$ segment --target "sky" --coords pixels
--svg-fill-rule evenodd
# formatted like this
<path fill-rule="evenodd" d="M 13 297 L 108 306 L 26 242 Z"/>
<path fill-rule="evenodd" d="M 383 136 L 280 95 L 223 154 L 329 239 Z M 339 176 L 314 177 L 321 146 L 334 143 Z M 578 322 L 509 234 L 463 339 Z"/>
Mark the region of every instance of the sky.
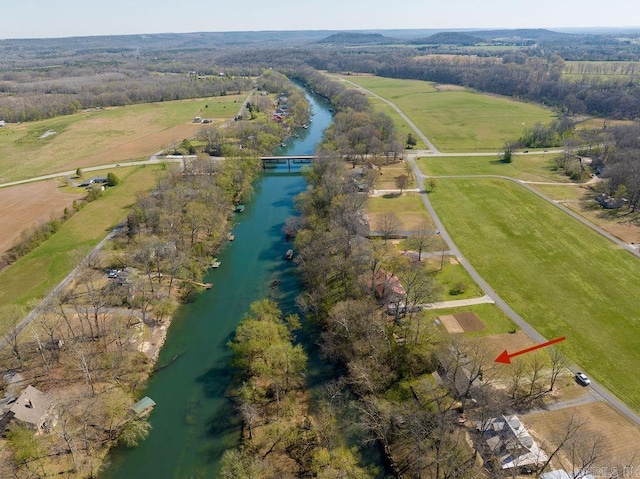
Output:
<path fill-rule="evenodd" d="M 281 30 L 346 30 L 391 29 L 524 28 L 618 27 L 640 27 L 640 17 L 635 0 L 437 0 L 324 0 L 313 2 L 306 0 L 53 0 L 0 0 L 0 38 L 40 38 L 97 35 L 116 35 L 120 34 Z"/>

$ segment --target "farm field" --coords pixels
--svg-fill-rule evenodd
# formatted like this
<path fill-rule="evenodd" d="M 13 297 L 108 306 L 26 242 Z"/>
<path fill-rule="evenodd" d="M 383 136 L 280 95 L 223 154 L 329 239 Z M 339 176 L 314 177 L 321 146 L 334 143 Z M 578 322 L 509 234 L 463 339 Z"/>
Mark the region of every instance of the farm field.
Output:
<path fill-rule="evenodd" d="M 51 180 L 0 189 L 0 203 L 3 207 L 0 211 L 0 256 L 15 244 L 25 229 L 48 221 L 53 217 L 61 216 L 65 207 L 70 207 L 74 200 L 84 197 L 86 192 L 81 189 L 74 193 L 63 191 L 58 180 Z"/>
<path fill-rule="evenodd" d="M 547 338 L 566 336 L 568 356 L 587 372 L 636 410 L 640 410 L 640 379 L 634 371 L 640 357 L 636 338 L 640 337 L 640 310 L 635 293 L 640 287 L 640 262 L 627 251 L 622 250 L 528 191 L 509 181 L 494 179 L 448 179 L 439 181 L 430 198 L 454 240 L 480 273 L 509 304 L 529 323 Z"/>
<path fill-rule="evenodd" d="M 30 300 L 41 298 L 60 282 L 96 244 L 106 236 L 109 231 L 126 217 L 130 207 L 135 201 L 137 192 L 148 191 L 154 187 L 161 172 L 161 166 L 148 167 L 142 167 L 121 169 L 117 171 L 121 181 L 118 186 L 106 190 L 101 198 L 89 204 L 64 223 L 60 230 L 47 241 L 30 253 L 0 273 L 0 309 L 11 304 L 26 305 Z M 0 323 L 0 335 L 5 333 L 9 325 Z"/>
<path fill-rule="evenodd" d="M 502 163 L 497 157 L 484 156 L 480 157 L 430 157 L 426 156 L 418 159 L 417 162 L 422 172 L 430 176 L 467 175 L 497 175 L 506 176 L 526 181 L 540 181 L 547 182 L 552 181 L 561 183 L 571 181 L 566 175 L 554 170 L 552 155 L 521 154 L 513 156 L 512 163 Z"/>
<path fill-rule="evenodd" d="M 520 137 L 524 129 L 530 127 L 539 122 L 545 123 L 554 118 L 554 113 L 538 105 L 514 101 L 506 98 L 481 94 L 458 87 L 411 80 L 400 80 L 369 76 L 345 76 L 345 78 L 395 103 L 440 150 L 452 152 L 483 151 L 499 151 L 506 141 L 511 141 Z"/>
<path fill-rule="evenodd" d="M 51 173 L 104 164 L 111 164 L 148 156 L 174 142 L 193 137 L 204 125 L 192 123 L 192 118 L 198 115 L 221 119 L 230 119 L 236 115 L 246 94 L 204 99 L 152 103 L 93 110 L 36 122 L 9 125 L 0 131 L 0 156 L 3 160 L 0 166 L 0 181 L 7 182 Z"/>

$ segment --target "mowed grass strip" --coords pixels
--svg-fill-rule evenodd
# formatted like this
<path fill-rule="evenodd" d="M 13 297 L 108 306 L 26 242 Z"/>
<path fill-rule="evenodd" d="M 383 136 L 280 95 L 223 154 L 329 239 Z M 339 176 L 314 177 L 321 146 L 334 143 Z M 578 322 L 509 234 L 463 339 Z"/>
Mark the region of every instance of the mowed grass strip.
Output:
<path fill-rule="evenodd" d="M 530 192 L 509 181 L 494 179 L 448 179 L 439 181 L 430 198 L 452 237 L 479 272 L 522 317 L 548 339 L 565 335 L 568 354 L 576 363 L 636 410 L 640 412 L 640 378 L 637 374 L 637 365 L 640 361 L 640 304 L 636 296 L 640 288 L 640 261 L 627 251 L 621 249 Z"/>
<path fill-rule="evenodd" d="M 552 120 L 555 116 L 551 111 L 538 105 L 516 101 L 503 97 L 494 96 L 457 88 L 450 88 L 446 85 L 441 86 L 428 82 L 395 79 L 367 76 L 349 76 L 345 78 L 395 103 L 440 150 L 451 152 L 486 151 L 499 151 L 507 141 L 512 141 L 522 136 L 523 130 L 539 122 L 546 123 Z"/>
<path fill-rule="evenodd" d="M 526 181 L 559 182 L 571 182 L 570 178 L 556 170 L 552 156 L 546 155 L 523 154 L 521 155 L 514 155 L 512 163 L 504 163 L 499 160 L 498 155 L 494 157 L 488 156 L 482 156 L 472 157 L 468 156 L 452 157 L 424 157 L 416 160 L 422 172 L 430 176 L 467 175 L 495 175 L 506 176 Z"/>
<path fill-rule="evenodd" d="M 123 220 L 134 203 L 137 192 L 151 190 L 157 182 L 161 167 L 147 167 L 128 168 L 128 174 L 123 170 L 117 171 L 122 181 L 116 187 L 107 189 L 101 198 L 89 204 L 64 223 L 60 230 L 47 241 L 11 266 L 0 273 L 0 309 L 11 304 L 26 305 L 30 300 L 42 298 L 62 280 L 95 245 L 107 235 L 110 230 Z M 9 326 L 0 322 L 0 334 L 4 334 Z"/>
<path fill-rule="evenodd" d="M 212 98 L 141 104 L 81 112 L 71 115 L 17 125 L 12 124 L 0 130 L 0 175 L 5 182 L 83 167 L 120 162 L 152 154 L 173 142 L 194 136 L 204 125 L 191 123 L 194 116 L 229 119 L 236 116 L 246 94 Z M 43 138 L 48 131 L 52 133 Z"/>

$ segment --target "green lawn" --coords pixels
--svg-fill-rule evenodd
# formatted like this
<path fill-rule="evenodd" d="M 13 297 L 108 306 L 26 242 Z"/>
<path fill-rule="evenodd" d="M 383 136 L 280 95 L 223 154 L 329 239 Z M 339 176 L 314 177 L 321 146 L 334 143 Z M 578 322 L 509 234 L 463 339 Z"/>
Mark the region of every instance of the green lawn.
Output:
<path fill-rule="evenodd" d="M 547 338 L 567 336 L 567 350 L 573 360 L 636 410 L 640 410 L 640 377 L 635 373 L 640 358 L 640 304 L 636 298 L 640 287 L 640 261 L 530 192 L 509 181 L 494 179 L 441 179 L 430 197 L 452 237 L 479 272 L 521 316 Z"/>
<path fill-rule="evenodd" d="M 499 151 L 505 142 L 519 138 L 525 128 L 531 127 L 538 122 L 549 122 L 555 115 L 549 110 L 537 105 L 515 101 L 507 98 L 482 94 L 456 87 L 434 85 L 433 83 L 414 80 L 404 80 L 365 76 L 347 76 L 346 79 L 358 84 L 395 103 L 441 151 Z"/>
<path fill-rule="evenodd" d="M 472 157 L 424 157 L 416 160 L 422 172 L 430 176 L 465 175 L 497 175 L 506 176 L 527 181 L 543 181 L 568 182 L 572 181 L 566 175 L 554 170 L 554 166 L 552 156 L 548 155 L 522 154 L 524 155 L 514 155 L 512 163 L 502 163 L 497 156 L 493 157 L 486 156 Z"/>
<path fill-rule="evenodd" d="M 101 198 L 89 204 L 64 224 L 61 229 L 46 242 L 11 266 L 0 273 L 0 308 L 10 304 L 26 305 L 32 299 L 41 298 L 57 285 L 78 263 L 87 252 L 106 236 L 111 229 L 125 218 L 139 191 L 148 191 L 156 185 L 161 166 L 150 167 L 118 169 L 118 174 L 121 180 L 118 186 L 106 190 Z M 7 325 L 0 323 L 0 334 L 5 333 Z"/>
<path fill-rule="evenodd" d="M 486 329 L 481 331 L 470 333 L 465 333 L 462 337 L 477 336 L 483 336 L 507 333 L 517 328 L 515 324 L 494 304 L 481 304 L 462 307 L 441 309 L 426 309 L 423 314 L 430 320 L 433 320 L 436 316 L 453 314 L 470 311 L 475 312 L 478 317 L 485 325 Z"/>
<path fill-rule="evenodd" d="M 174 141 L 180 141 L 186 136 L 193 136 L 202 125 L 190 124 L 194 116 L 231 119 L 235 117 L 246 94 L 221 97 L 142 104 L 88 111 L 41 121 L 12 125 L 0 130 L 0 177 L 7 181 L 16 180 L 86 166 L 113 163 L 152 154 Z M 50 131 L 56 133 L 42 138 L 45 133 Z"/>

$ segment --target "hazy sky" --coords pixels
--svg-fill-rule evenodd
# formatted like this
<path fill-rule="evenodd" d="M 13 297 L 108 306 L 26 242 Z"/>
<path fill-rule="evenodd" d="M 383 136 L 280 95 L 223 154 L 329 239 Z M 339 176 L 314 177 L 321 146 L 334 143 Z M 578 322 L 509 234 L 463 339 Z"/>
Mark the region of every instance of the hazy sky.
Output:
<path fill-rule="evenodd" d="M 418 28 L 526 28 L 640 26 L 640 18 L 635 0 L 444 0 L 248 0 L 0 0 L 0 38 L 31 38 L 138 33 L 221 31 L 270 30 L 340 30 Z"/>

